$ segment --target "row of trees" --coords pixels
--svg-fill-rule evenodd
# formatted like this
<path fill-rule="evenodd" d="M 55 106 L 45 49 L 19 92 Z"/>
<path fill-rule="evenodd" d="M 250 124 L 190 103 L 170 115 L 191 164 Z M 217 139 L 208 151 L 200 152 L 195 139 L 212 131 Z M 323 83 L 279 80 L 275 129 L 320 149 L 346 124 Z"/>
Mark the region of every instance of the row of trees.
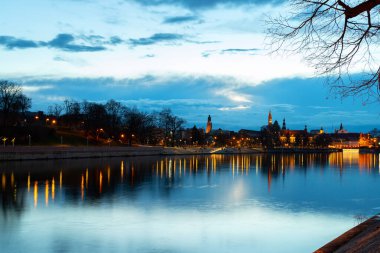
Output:
<path fill-rule="evenodd" d="M 156 144 L 163 141 L 165 145 L 174 145 L 178 138 L 178 131 L 184 127 L 185 120 L 179 117 L 174 115 L 170 109 L 163 109 L 162 111 L 149 113 L 141 111 L 134 107 L 130 108 L 117 101 L 111 99 L 104 104 L 86 101 L 80 102 L 73 100 L 65 100 L 63 104 L 55 104 L 48 107 L 48 115 L 57 118 L 62 126 L 85 131 L 86 135 L 95 137 L 96 139 L 103 138 L 119 139 L 131 145 L 133 142 L 145 144 Z"/>
<path fill-rule="evenodd" d="M 36 116 L 27 112 L 31 107 L 31 99 L 23 94 L 21 85 L 17 83 L 4 80 L 0 80 L 0 117 L 3 131 L 3 135 L 9 132 L 15 132 L 14 127 L 19 126 L 26 129 L 24 135 L 29 134 L 31 126 L 43 123 L 50 124 L 54 121 L 55 126 L 83 133 L 86 137 L 92 137 L 97 140 L 106 139 L 119 140 L 132 145 L 132 142 L 147 144 L 156 144 L 163 141 L 165 145 L 174 145 L 178 138 L 178 131 L 184 127 L 185 120 L 173 114 L 170 109 L 164 109 L 159 112 L 148 113 L 139 110 L 135 107 L 128 107 L 119 102 L 112 99 L 103 104 L 94 102 L 84 101 L 80 102 L 73 100 L 66 100 L 61 104 L 49 105 L 46 116 L 42 111 Z"/>

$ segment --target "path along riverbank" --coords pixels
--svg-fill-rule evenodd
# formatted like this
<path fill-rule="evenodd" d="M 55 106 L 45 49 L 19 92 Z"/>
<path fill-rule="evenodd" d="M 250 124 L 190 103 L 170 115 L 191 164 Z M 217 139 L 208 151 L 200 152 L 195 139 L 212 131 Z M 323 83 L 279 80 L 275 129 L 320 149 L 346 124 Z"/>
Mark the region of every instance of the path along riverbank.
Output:
<path fill-rule="evenodd" d="M 199 147 L 170 147 L 148 146 L 128 147 L 86 146 L 81 147 L 65 146 L 18 146 L 14 147 L 10 146 L 0 147 L 0 161 L 23 160 L 37 160 L 87 158 L 118 157 L 139 156 L 179 155 L 198 155 L 221 154 L 243 154 L 266 153 L 313 153 L 318 152 L 325 153 L 338 151 L 340 150 L 322 149 L 290 149 L 266 150 L 259 148 L 221 148 Z"/>

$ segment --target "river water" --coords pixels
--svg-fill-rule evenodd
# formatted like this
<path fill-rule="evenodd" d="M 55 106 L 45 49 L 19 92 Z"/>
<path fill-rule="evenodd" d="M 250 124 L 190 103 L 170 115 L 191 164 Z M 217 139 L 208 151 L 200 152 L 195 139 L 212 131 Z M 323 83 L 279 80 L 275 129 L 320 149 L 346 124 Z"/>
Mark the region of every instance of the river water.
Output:
<path fill-rule="evenodd" d="M 180 252 L 312 252 L 364 219 L 378 213 L 380 209 L 380 176 L 379 155 L 361 154 L 354 150 L 334 154 L 244 155 L 178 156 L 168 157 L 145 157 L 16 162 L 0 163 L 1 190 L 0 215 L 0 252 L 147 252 L 151 253 Z"/>

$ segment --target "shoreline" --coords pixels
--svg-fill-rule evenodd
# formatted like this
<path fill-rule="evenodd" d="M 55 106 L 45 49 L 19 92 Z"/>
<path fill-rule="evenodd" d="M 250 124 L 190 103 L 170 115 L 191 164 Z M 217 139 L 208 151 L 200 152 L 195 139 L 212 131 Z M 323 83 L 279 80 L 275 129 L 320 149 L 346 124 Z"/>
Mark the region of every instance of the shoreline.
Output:
<path fill-rule="evenodd" d="M 143 156 L 163 156 L 186 155 L 201 155 L 224 154 L 228 155 L 233 154 L 252 154 L 265 153 L 269 154 L 298 153 L 323 153 L 342 152 L 338 149 L 281 149 L 265 150 L 261 148 L 231 148 L 187 147 L 172 147 L 150 146 L 126 147 L 110 147 L 104 146 L 100 147 L 94 146 L 82 146 L 78 147 L 68 146 L 18 146 L 14 147 L 9 146 L 5 147 L 0 147 L 0 161 L 16 161 L 39 160 L 73 159 L 88 158 L 122 157 Z"/>
<path fill-rule="evenodd" d="M 340 252 L 344 253 L 349 252 L 377 252 L 380 248 L 380 242 L 378 239 L 380 235 L 380 215 L 378 214 L 357 225 L 331 241 L 315 251 L 314 253 L 321 253 Z"/>

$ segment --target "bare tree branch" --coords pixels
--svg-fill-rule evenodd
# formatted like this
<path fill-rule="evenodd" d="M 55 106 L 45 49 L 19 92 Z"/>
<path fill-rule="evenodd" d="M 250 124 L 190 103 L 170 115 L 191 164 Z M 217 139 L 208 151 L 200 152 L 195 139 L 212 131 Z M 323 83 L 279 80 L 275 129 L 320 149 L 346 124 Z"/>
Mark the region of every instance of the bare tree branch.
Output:
<path fill-rule="evenodd" d="M 368 0 L 364 1 L 356 0 L 292 0 L 291 5 L 292 11 L 285 17 L 272 18 L 268 20 L 269 27 L 268 32 L 271 47 L 273 52 L 301 53 L 306 62 L 316 70 L 317 74 L 331 76 L 331 87 L 339 92 L 343 96 L 351 96 L 366 95 L 366 101 L 374 99 L 380 102 L 380 71 L 378 62 L 380 55 L 378 48 L 380 23 L 380 0 Z M 353 74 L 364 73 L 368 77 L 364 80 L 357 80 L 357 78 L 342 78 Z"/>

